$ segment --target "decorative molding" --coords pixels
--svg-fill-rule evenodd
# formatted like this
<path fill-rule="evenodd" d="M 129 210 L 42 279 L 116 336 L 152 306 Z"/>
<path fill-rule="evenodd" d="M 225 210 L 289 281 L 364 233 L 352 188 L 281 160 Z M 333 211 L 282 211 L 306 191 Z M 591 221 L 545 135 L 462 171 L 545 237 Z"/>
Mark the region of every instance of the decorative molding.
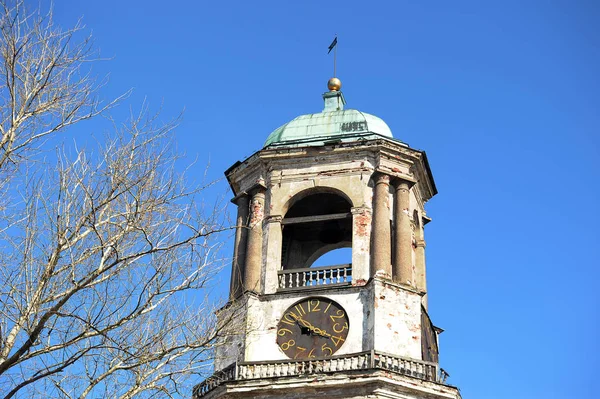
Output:
<path fill-rule="evenodd" d="M 289 377 L 313 376 L 327 374 L 333 374 L 341 372 L 383 370 L 391 373 L 436 383 L 441 383 L 438 364 L 415 359 L 401 357 L 377 351 L 367 351 L 348 355 L 341 355 L 324 358 L 254 362 L 236 362 L 222 370 L 216 372 L 210 377 L 193 388 L 193 398 L 197 399 L 203 397 L 217 387 L 228 382 Z"/>

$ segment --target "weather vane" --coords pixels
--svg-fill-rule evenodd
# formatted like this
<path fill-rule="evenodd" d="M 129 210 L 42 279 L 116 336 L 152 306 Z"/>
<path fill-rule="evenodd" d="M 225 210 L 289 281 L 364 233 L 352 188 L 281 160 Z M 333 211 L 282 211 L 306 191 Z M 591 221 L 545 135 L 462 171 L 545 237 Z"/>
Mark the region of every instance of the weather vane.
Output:
<path fill-rule="evenodd" d="M 333 48 L 334 51 L 334 68 L 333 77 L 336 77 L 336 68 L 337 48 L 337 34 L 336 34 L 334 39 L 328 48 L 328 53 L 329 55 Z"/>

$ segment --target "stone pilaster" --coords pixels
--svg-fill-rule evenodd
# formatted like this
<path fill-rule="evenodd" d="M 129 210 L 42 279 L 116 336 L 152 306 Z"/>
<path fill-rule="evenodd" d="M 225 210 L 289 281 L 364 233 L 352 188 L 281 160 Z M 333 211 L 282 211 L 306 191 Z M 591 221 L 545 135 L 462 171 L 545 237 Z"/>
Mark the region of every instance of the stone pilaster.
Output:
<path fill-rule="evenodd" d="M 263 188 L 258 188 L 253 193 L 250 205 L 250 212 L 248 232 L 244 279 L 244 290 L 258 292 L 260 288 L 260 282 L 262 262 L 263 221 L 264 217 L 265 192 Z"/>
<path fill-rule="evenodd" d="M 244 286 L 243 280 L 246 256 L 247 236 L 248 232 L 247 228 L 249 208 L 248 197 L 245 193 L 238 196 L 232 200 L 237 206 L 236 230 L 234 248 L 230 286 L 230 300 L 236 299 L 238 297 L 242 294 Z"/>
<path fill-rule="evenodd" d="M 372 218 L 372 212 L 370 208 L 366 207 L 355 207 L 351 209 L 353 226 L 352 231 L 352 264 L 353 284 L 358 285 L 364 285 L 369 280 L 370 274 L 370 242 Z"/>
<path fill-rule="evenodd" d="M 409 206 L 410 184 L 412 183 L 398 179 L 394 183 L 395 188 L 394 205 L 394 216 L 395 220 L 394 227 L 394 238 L 395 236 L 394 250 L 393 281 L 400 283 L 414 286 L 412 266 L 412 234 L 411 223 L 409 213 Z"/>
<path fill-rule="evenodd" d="M 422 298 L 422 303 L 425 309 L 428 310 L 427 301 L 426 271 L 425 260 L 425 241 L 421 238 L 417 238 L 416 243 L 415 253 L 416 273 L 416 288 L 420 291 L 425 293 Z M 421 236 L 422 238 L 422 232 L 420 232 Z"/>
<path fill-rule="evenodd" d="M 372 255 L 371 264 L 371 276 L 379 275 L 381 277 L 388 278 L 392 278 L 391 253 L 391 239 L 390 216 L 389 193 L 390 176 L 378 173 L 374 176 L 375 188 L 374 186 L 373 213 L 373 230 L 371 234 Z"/>

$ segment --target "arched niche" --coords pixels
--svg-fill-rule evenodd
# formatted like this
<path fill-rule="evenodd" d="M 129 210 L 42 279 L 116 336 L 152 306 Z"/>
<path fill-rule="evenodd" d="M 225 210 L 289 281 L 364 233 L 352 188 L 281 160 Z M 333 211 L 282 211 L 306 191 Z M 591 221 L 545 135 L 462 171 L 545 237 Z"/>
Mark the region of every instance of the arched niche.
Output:
<path fill-rule="evenodd" d="M 332 250 L 352 246 L 352 223 L 351 210 L 352 206 L 348 199 L 336 192 L 328 191 L 314 191 L 305 195 L 301 192 L 285 214 L 282 223 L 282 270 L 307 268 L 322 255 Z"/>

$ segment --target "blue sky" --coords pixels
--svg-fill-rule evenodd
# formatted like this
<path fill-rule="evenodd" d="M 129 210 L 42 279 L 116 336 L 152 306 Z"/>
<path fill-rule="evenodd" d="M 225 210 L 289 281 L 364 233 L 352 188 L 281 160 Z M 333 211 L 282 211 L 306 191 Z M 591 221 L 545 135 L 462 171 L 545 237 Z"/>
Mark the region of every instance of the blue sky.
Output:
<path fill-rule="evenodd" d="M 439 192 L 426 206 L 433 221 L 426 229 L 430 313 L 435 324 L 447 330 L 441 335 L 441 364 L 451 375 L 449 382 L 460 387 L 464 398 L 592 398 L 599 351 L 599 264 L 600 78 L 600 3 L 596 1 L 393 1 L 297 2 L 105 0 L 100 2 L 55 1 L 56 20 L 69 27 L 81 16 L 106 61 L 94 64 L 94 74 L 111 76 L 101 95 L 108 99 L 134 87 L 127 105 L 116 111 L 117 118 L 146 99 L 153 109 L 161 108 L 166 121 L 185 109 L 184 120 L 177 132 L 178 145 L 192 159 L 198 156 L 198 176 L 210 159 L 210 177 L 219 178 L 228 166 L 260 149 L 269 132 L 298 115 L 320 111 L 327 80 L 332 74 L 332 58 L 325 53 L 336 32 L 339 36 L 338 72 L 349 107 L 375 114 L 386 121 L 398 139 L 427 152 Z M 102 124 L 86 123 L 73 131 L 79 141 L 103 129 Z M 228 277 L 222 278 L 221 291 L 227 290 Z"/>

